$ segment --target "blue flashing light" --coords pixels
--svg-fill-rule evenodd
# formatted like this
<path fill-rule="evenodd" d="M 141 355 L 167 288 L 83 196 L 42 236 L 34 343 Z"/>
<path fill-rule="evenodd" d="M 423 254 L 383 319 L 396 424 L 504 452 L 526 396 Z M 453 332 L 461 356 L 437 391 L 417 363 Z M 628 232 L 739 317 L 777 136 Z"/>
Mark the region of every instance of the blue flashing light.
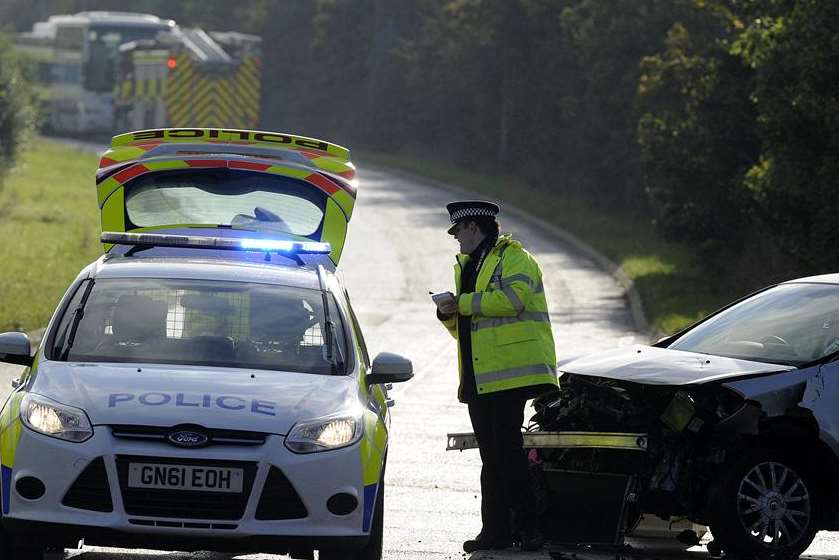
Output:
<path fill-rule="evenodd" d="M 300 242 L 284 240 L 252 239 L 240 239 L 240 245 L 243 250 L 270 251 L 275 251 L 283 253 L 327 253 L 331 252 L 331 248 L 328 243 L 314 242 Z"/>
<path fill-rule="evenodd" d="M 242 238 L 230 238 L 161 234 L 110 232 L 103 232 L 100 239 L 102 243 L 124 245 L 156 247 L 175 247 L 226 250 L 234 250 L 268 252 L 274 252 L 284 254 L 331 254 L 331 247 L 329 243 L 321 242 Z"/>

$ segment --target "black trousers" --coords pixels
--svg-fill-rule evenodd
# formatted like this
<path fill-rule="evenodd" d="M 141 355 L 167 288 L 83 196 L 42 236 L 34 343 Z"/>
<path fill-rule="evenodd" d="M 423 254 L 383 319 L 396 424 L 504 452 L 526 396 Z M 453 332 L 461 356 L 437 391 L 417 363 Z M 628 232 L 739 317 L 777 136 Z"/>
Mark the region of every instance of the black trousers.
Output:
<path fill-rule="evenodd" d="M 536 522 L 536 505 L 530 481 L 528 461 L 524 450 L 521 430 L 526 399 L 512 391 L 503 391 L 479 396 L 467 404 L 473 429 L 478 441 L 482 463 L 481 478 L 481 507 L 483 534 L 506 538 L 523 526 L 533 526 Z"/>

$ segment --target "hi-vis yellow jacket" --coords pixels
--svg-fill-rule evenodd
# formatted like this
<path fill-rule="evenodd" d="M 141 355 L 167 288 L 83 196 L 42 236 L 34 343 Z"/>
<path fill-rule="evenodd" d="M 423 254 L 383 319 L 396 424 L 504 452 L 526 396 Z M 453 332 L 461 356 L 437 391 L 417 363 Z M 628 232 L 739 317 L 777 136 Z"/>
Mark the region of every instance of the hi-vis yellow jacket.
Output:
<path fill-rule="evenodd" d="M 455 280 L 459 313 L 441 322 L 454 338 L 458 339 L 457 315 L 471 316 L 471 336 L 474 371 L 478 395 L 528 386 L 549 384 L 557 385 L 555 348 L 541 274 L 538 264 L 519 242 L 511 239 L 510 235 L 502 235 L 486 257 L 478 273 L 475 293 L 461 293 L 461 273 L 470 255 L 459 254 L 455 266 Z M 462 388 L 463 365 L 459 354 L 459 370 Z"/>

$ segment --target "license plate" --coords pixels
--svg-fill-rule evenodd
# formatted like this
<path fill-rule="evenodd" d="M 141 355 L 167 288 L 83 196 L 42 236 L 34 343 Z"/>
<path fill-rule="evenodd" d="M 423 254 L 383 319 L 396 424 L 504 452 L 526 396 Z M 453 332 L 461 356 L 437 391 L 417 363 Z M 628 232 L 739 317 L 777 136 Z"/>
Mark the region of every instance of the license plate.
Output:
<path fill-rule="evenodd" d="M 243 485 L 243 469 L 237 468 L 216 467 L 192 465 L 129 463 L 128 486 L 135 488 L 146 488 L 214 492 L 242 493 Z"/>

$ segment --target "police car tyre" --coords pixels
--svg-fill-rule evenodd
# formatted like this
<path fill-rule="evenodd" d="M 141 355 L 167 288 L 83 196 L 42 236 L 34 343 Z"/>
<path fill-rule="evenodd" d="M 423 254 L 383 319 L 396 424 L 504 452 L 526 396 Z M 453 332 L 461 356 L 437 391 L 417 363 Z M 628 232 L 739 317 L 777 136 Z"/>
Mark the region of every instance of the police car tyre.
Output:
<path fill-rule="evenodd" d="M 727 464 L 720 482 L 712 493 L 710 528 L 715 542 L 728 556 L 769 560 L 796 559 L 807 549 L 815 537 L 820 511 L 816 478 L 806 467 L 789 453 L 770 449 L 754 449 L 735 458 Z"/>
<path fill-rule="evenodd" d="M 336 550 L 325 550 L 319 551 L 319 560 L 381 560 L 383 552 L 383 539 L 384 495 L 385 491 L 384 476 L 382 476 L 382 480 L 379 487 L 375 506 L 370 534 L 370 539 L 364 547 L 356 551 Z"/>

